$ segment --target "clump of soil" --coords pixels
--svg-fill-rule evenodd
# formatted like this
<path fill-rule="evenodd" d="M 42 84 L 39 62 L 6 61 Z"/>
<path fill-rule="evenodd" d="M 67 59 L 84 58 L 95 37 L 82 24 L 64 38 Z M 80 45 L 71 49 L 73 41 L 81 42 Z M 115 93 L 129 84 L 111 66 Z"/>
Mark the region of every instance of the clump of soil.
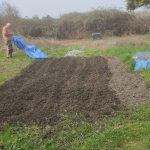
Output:
<path fill-rule="evenodd" d="M 42 124 L 55 124 L 58 119 L 56 115 L 64 111 L 71 112 L 69 111 L 80 113 L 85 115 L 90 121 L 100 118 L 102 114 L 109 115 L 113 111 L 121 109 L 120 101 L 116 95 L 115 91 L 109 88 L 109 82 L 112 78 L 112 74 L 108 66 L 107 60 L 102 57 L 98 57 L 84 58 L 80 57 L 76 58 L 69 57 L 65 58 L 52 58 L 34 61 L 32 64 L 22 71 L 20 75 L 11 80 L 6 82 L 0 86 L 0 125 L 4 122 L 15 123 L 19 121 L 20 122 L 28 124 L 38 121 Z"/>

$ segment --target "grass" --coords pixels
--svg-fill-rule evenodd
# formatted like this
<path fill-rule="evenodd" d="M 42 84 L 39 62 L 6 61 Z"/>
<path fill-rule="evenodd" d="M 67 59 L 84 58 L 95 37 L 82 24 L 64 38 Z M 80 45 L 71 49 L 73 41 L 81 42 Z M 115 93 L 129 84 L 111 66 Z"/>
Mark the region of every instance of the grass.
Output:
<path fill-rule="evenodd" d="M 150 149 L 150 104 L 145 105 L 138 105 L 134 110 L 129 108 L 129 111 L 125 111 L 121 114 L 115 116 L 111 118 L 108 116 L 102 116 L 102 118 L 94 123 L 90 123 L 80 114 L 72 114 L 68 113 L 64 114 L 59 114 L 58 117 L 60 121 L 56 126 L 46 126 L 41 127 L 36 123 L 35 125 L 28 127 L 25 125 L 19 124 L 19 122 L 17 126 L 12 126 L 5 124 L 1 127 L 0 132 L 0 150 L 18 150 L 22 149 L 31 150 L 31 149 L 54 150 L 60 149 L 65 150 L 93 150 L 106 150 L 113 149 L 120 150 L 124 149 L 133 150 L 139 150 L 143 149 L 146 150 Z M 139 41 L 141 42 L 136 42 L 139 38 L 138 36 L 135 40 L 133 39 L 122 38 L 122 42 L 120 38 L 107 38 L 102 41 L 91 41 L 93 40 L 85 41 L 76 41 L 72 44 L 71 41 L 67 41 L 64 45 L 62 41 L 54 43 L 49 42 L 45 47 L 43 43 L 39 45 L 41 50 L 50 57 L 63 57 L 67 51 L 75 49 L 79 49 L 85 51 L 78 56 L 92 57 L 90 56 L 106 56 L 104 55 L 116 56 L 120 58 L 120 60 L 126 64 L 130 72 L 138 74 L 142 76 L 146 79 L 146 85 L 150 88 L 150 70 L 148 69 L 134 72 L 135 61 L 132 57 L 134 53 L 148 51 L 149 48 L 148 39 L 143 39 L 147 42 Z M 24 68 L 28 65 L 34 60 L 28 57 L 24 52 L 20 51 L 15 51 L 13 54 L 13 59 L 8 60 L 5 54 L 0 50 L 0 84 L 2 84 L 6 81 L 14 77 Z M 107 42 L 112 40 L 120 44 L 118 45 L 110 46 L 110 45 L 102 47 L 98 46 L 108 43 Z"/>
<path fill-rule="evenodd" d="M 144 52 L 148 51 L 149 46 L 150 45 L 146 43 L 146 44 L 143 45 L 139 47 L 140 46 L 134 46 L 130 45 L 124 46 L 116 46 L 110 47 L 103 49 L 99 50 L 101 49 L 96 49 L 92 50 L 85 48 L 83 49 L 84 53 L 83 53 L 79 56 L 84 56 L 88 57 L 95 56 L 115 56 L 120 58 L 120 60 L 126 64 L 128 68 L 129 72 L 133 73 L 138 74 L 145 78 L 146 82 L 146 84 L 149 88 L 150 86 L 150 69 L 144 69 L 140 71 L 136 71 L 135 73 L 134 68 L 136 63 L 132 56 L 136 53 L 139 52 Z"/>
<path fill-rule="evenodd" d="M 0 147 L 3 147 L 3 149 L 42 149 L 47 150 L 45 149 L 55 150 L 59 149 L 78 150 L 86 149 L 87 150 L 91 150 L 104 149 L 102 150 L 111 149 L 118 149 L 116 150 L 122 149 L 135 150 L 133 149 L 139 150 L 143 149 L 146 150 L 150 149 L 150 109 L 150 105 L 139 105 L 135 110 L 131 110 L 128 112 L 123 112 L 121 115 L 111 118 L 107 116 L 103 116 L 103 118 L 93 124 L 87 122 L 83 116 L 79 114 L 71 114 L 67 113 L 65 114 L 61 114 L 58 116 L 60 120 L 59 124 L 54 127 L 51 126 L 41 127 L 37 125 L 34 125 L 31 127 L 22 126 L 18 124 L 17 126 L 11 126 L 4 124 L 0 132 Z M 105 125 L 102 123 L 105 122 Z"/>
<path fill-rule="evenodd" d="M 144 69 L 140 71 L 135 72 L 134 69 L 136 63 L 134 59 L 132 58 L 133 54 L 134 54 L 138 52 L 144 52 L 148 51 L 149 45 L 150 44 L 144 44 L 144 45 L 140 47 L 132 46 L 116 47 L 107 49 L 104 53 L 106 53 L 108 55 L 116 56 L 120 58 L 120 60 L 126 64 L 128 68 L 129 72 L 134 72 L 132 73 L 138 74 L 145 78 L 147 80 L 146 84 L 149 88 L 150 86 L 150 73 L 149 75 L 150 69 Z"/>
<path fill-rule="evenodd" d="M 6 57 L 6 54 L 5 54 L 1 52 L 0 55 L 0 84 L 2 84 L 6 81 L 14 77 L 18 74 L 19 74 L 19 72 L 33 61 L 32 59 L 31 59 L 27 56 L 26 55 L 24 52 L 17 52 L 13 53 L 13 59 L 9 59 L 9 61 Z"/>
<path fill-rule="evenodd" d="M 42 47 L 41 50 L 49 57 L 64 57 L 66 53 L 66 52 L 70 51 L 74 49 L 80 49 L 76 46 L 68 45 L 70 46 L 63 46 L 57 49 L 46 47 Z"/>

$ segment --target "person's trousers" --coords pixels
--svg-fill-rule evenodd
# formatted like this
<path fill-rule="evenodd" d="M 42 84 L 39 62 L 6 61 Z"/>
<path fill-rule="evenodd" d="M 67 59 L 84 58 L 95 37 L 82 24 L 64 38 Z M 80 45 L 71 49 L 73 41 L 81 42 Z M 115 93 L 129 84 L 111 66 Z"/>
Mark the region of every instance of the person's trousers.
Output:
<path fill-rule="evenodd" d="M 12 58 L 12 54 L 13 50 L 12 43 L 11 41 L 5 41 L 7 49 L 6 54 L 7 52 L 7 58 Z"/>

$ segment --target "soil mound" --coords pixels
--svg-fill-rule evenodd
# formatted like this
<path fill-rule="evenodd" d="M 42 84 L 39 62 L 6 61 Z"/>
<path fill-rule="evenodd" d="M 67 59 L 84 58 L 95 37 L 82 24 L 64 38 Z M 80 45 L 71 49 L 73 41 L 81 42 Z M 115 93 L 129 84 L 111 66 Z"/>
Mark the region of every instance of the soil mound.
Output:
<path fill-rule="evenodd" d="M 128 106 L 134 106 L 137 104 L 144 103 L 142 104 L 150 103 L 150 90 L 145 85 L 145 81 L 139 76 L 135 74 L 131 73 L 129 73 L 127 68 L 123 62 L 122 63 L 118 57 L 111 56 L 111 57 L 109 56 L 105 57 L 107 60 L 108 65 L 111 73 L 112 73 L 112 77 L 109 83 L 109 88 L 115 91 L 122 104 L 124 104 Z"/>
<path fill-rule="evenodd" d="M 69 57 L 65 58 L 51 58 L 43 60 L 37 60 L 35 61 L 21 72 L 19 76 L 15 77 L 15 78 L 4 83 L 0 88 L 0 125 L 4 122 L 15 123 L 19 121 L 20 122 L 28 124 L 38 121 L 42 124 L 55 124 L 57 121 L 57 115 L 65 110 L 69 112 L 70 111 L 84 114 L 88 119 L 93 120 L 100 118 L 102 114 L 109 115 L 112 111 L 117 110 L 121 107 L 120 101 L 117 97 L 115 92 L 108 87 L 112 74 L 109 69 L 107 61 L 105 58 L 98 56 L 97 57 L 85 58 L 80 57 L 76 58 Z"/>

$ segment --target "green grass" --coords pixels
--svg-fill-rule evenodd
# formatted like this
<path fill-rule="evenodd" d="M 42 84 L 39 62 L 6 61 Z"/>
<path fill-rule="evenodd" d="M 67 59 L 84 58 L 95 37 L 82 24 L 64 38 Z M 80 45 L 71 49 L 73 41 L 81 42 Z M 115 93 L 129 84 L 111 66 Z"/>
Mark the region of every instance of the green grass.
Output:
<path fill-rule="evenodd" d="M 60 121 L 56 126 L 51 126 L 41 127 L 36 124 L 32 126 L 28 127 L 26 125 L 22 125 L 12 126 L 5 124 L 3 126 L 0 130 L 0 149 L 9 150 L 18 150 L 22 149 L 31 150 L 35 150 L 39 149 L 46 150 L 55 150 L 59 149 L 66 150 L 66 149 L 71 150 L 100 150 L 98 149 L 105 150 L 114 149 L 118 150 L 122 149 L 135 150 L 139 150 L 143 149 L 146 150 L 150 149 L 150 104 L 146 105 L 141 105 L 137 106 L 134 110 L 130 109 L 128 112 L 124 112 L 111 118 L 107 116 L 102 116 L 102 118 L 98 120 L 94 123 L 89 123 L 82 115 L 78 114 L 59 114 L 58 117 Z M 90 57 L 93 56 L 103 56 L 105 55 L 116 56 L 127 65 L 130 72 L 142 75 L 147 80 L 146 85 L 150 88 L 150 70 L 148 69 L 134 72 L 135 61 L 132 57 L 134 53 L 148 51 L 150 45 L 146 44 L 138 47 L 128 45 L 123 47 L 119 47 L 115 46 L 103 49 L 87 49 L 89 48 L 82 49 L 84 52 L 79 55 L 80 56 Z M 24 52 L 21 51 L 13 53 L 13 59 L 8 60 L 5 53 L 0 52 L 0 84 L 2 84 L 6 81 L 16 76 L 26 66 L 30 64 L 34 59 L 29 58 Z M 51 47 L 47 47 L 39 48 L 50 57 L 63 57 L 67 51 L 75 49 L 80 49 L 77 44 L 76 46 L 70 45 L 55 49 Z"/>
<path fill-rule="evenodd" d="M 32 127 L 20 126 L 19 124 L 16 126 L 10 126 L 6 124 L 3 126 L 0 132 L 0 145 L 4 147 L 3 149 L 16 149 L 14 150 L 21 149 L 40 149 L 47 150 L 45 149 L 55 150 L 59 149 L 78 150 L 87 149 L 85 150 L 110 149 L 118 149 L 139 150 L 143 149 L 146 150 L 150 149 L 150 105 L 140 105 L 134 110 L 130 110 L 129 112 L 125 112 L 118 116 L 111 118 L 107 116 L 103 116 L 103 118 L 98 121 L 94 123 L 88 123 L 84 117 L 79 114 L 70 114 L 68 113 L 64 114 L 60 114 L 58 117 L 60 120 L 59 124 L 54 127 L 51 126 L 41 127 L 37 125 L 33 125 Z"/>
<path fill-rule="evenodd" d="M 150 86 L 150 73 L 149 75 L 150 69 L 143 70 L 135 72 L 134 69 L 136 63 L 134 59 L 132 58 L 133 54 L 137 53 L 138 52 L 144 52 L 148 51 L 149 47 L 149 46 L 150 45 L 146 44 L 140 47 L 130 46 L 120 47 L 116 47 L 110 48 L 103 52 L 103 54 L 106 53 L 108 55 L 116 56 L 120 58 L 121 61 L 125 63 L 128 67 L 129 72 L 133 72 L 142 76 L 147 80 L 146 84 L 149 88 Z"/>
<path fill-rule="evenodd" d="M 135 64 L 135 60 L 132 58 L 133 54 L 137 53 L 138 52 L 143 52 L 147 51 L 147 50 L 149 46 L 150 45 L 145 44 L 144 46 L 140 47 L 130 46 L 118 47 L 116 46 L 110 47 L 106 49 L 100 49 L 94 50 L 84 49 L 84 53 L 80 55 L 83 56 L 89 57 L 94 56 L 102 56 L 106 55 L 115 56 L 119 57 L 121 61 L 125 63 L 127 65 L 128 65 L 129 70 L 132 71 L 134 70 Z"/>
<path fill-rule="evenodd" d="M 0 132 L 0 142 L 1 148 L 3 145 L 3 149 L 10 150 L 8 149 L 12 150 L 29 149 L 45 149 L 46 145 L 53 143 L 53 140 L 48 138 L 44 140 L 43 138 L 46 131 L 48 131 L 49 128 L 45 127 L 46 128 L 42 129 L 41 128 L 37 126 L 27 127 L 20 127 L 19 125 L 14 127 L 15 126 L 4 125 L 3 127 L 3 131 Z M 55 143 L 54 145 L 50 147 L 56 149 Z"/>
<path fill-rule="evenodd" d="M 0 85 L 4 83 L 6 81 L 16 76 L 19 72 L 33 61 L 35 60 L 33 59 L 32 59 L 26 55 L 27 54 L 23 51 L 18 51 L 13 53 L 13 59 L 8 59 L 6 58 L 6 54 L 2 52 L 0 52 Z M 46 47 L 41 48 L 42 51 L 49 57 L 63 57 L 67 51 L 70 51 L 74 49 L 79 49 L 76 45 L 76 47 L 69 45 L 71 46 L 65 46 L 57 49 Z"/>
<path fill-rule="evenodd" d="M 139 74 L 145 78 L 146 82 L 146 84 L 145 82 L 146 86 L 150 88 L 150 69 L 142 69 L 144 70 L 137 71 L 134 73 Z"/>
<path fill-rule="evenodd" d="M 48 47 L 42 47 L 41 50 L 49 57 L 64 57 L 67 52 L 73 50 L 74 50 L 78 49 L 76 50 L 80 49 L 79 50 L 81 49 L 77 46 L 67 45 L 69 46 L 64 46 L 57 49 L 52 48 Z"/>
<path fill-rule="evenodd" d="M 6 54 L 5 54 L 1 52 L 0 53 L 0 84 L 2 84 L 6 81 L 14 77 L 18 74 L 19 74 L 19 72 L 33 61 L 34 60 L 30 58 L 23 52 L 14 52 L 13 55 L 13 59 L 7 59 Z"/>
<path fill-rule="evenodd" d="M 149 145 L 150 139 L 149 140 L 150 124 L 150 118 L 149 120 L 150 114 L 150 105 L 147 106 L 143 105 L 139 105 L 136 110 L 132 110 L 127 113 L 125 112 L 121 115 L 117 116 L 114 118 L 108 118 L 107 116 L 103 116 L 103 118 L 100 122 L 93 124 L 91 124 L 85 121 L 81 121 L 80 123 L 74 121 L 74 116 L 69 115 L 63 116 L 66 120 L 61 124 L 63 130 L 59 133 L 57 138 L 58 138 L 61 143 L 64 143 L 69 146 L 68 149 L 122 149 L 140 149 L 142 148 L 149 149 L 150 143 Z M 61 149 L 65 148 L 65 145 L 62 145 Z M 103 127 L 103 122 L 107 122 L 106 123 Z"/>
<path fill-rule="evenodd" d="M 111 56 L 116 56 L 120 58 L 120 60 L 126 64 L 128 68 L 129 72 L 141 75 L 143 77 L 147 80 L 146 84 L 149 88 L 150 86 L 150 69 L 146 69 L 146 70 L 144 69 L 140 71 L 135 72 L 134 69 L 136 63 L 132 56 L 134 56 L 132 55 L 138 52 L 144 52 L 148 51 L 149 47 L 149 45 L 147 44 L 144 45 L 139 47 L 133 46 L 126 46 L 122 47 L 118 46 L 118 47 L 116 46 L 110 47 L 106 49 L 98 49 L 94 50 L 86 49 L 82 50 L 85 52 L 80 55 L 81 56 L 89 57 L 94 56 L 106 56 L 104 55 Z"/>

